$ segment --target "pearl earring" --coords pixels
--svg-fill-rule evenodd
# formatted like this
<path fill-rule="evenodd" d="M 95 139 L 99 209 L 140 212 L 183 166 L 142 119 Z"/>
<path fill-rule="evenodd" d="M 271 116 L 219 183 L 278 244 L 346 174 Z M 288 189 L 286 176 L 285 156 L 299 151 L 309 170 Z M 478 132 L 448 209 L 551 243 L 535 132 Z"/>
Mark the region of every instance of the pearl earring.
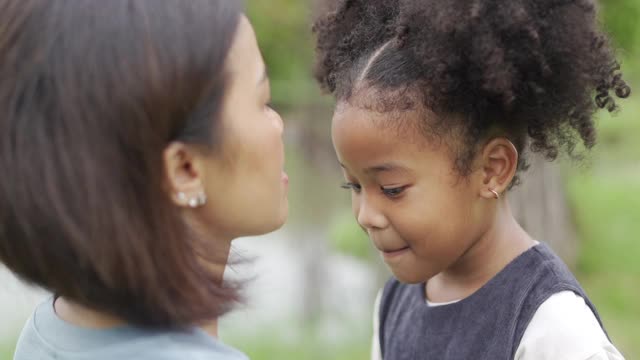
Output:
<path fill-rule="evenodd" d="M 196 197 L 192 198 L 188 201 L 188 205 L 192 208 L 196 208 L 205 205 L 207 201 L 207 197 L 205 193 L 204 192 L 200 192 Z"/>
<path fill-rule="evenodd" d="M 207 197 L 205 193 L 204 192 L 200 192 L 197 196 L 190 198 L 188 198 L 186 194 L 183 192 L 179 192 L 178 194 L 177 192 L 177 197 L 180 202 L 187 205 L 192 208 L 196 208 L 205 205 L 207 201 Z"/>

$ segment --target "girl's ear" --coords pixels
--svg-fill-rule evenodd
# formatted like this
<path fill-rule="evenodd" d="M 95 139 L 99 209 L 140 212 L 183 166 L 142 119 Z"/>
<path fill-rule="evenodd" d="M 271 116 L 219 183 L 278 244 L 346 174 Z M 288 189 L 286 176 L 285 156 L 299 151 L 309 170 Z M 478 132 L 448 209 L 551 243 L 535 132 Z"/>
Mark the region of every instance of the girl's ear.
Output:
<path fill-rule="evenodd" d="M 481 188 L 480 195 L 487 198 L 499 198 L 499 194 L 504 193 L 512 182 L 517 170 L 519 155 L 517 150 L 512 142 L 506 138 L 502 137 L 498 137 L 491 140 L 483 147 L 481 155 L 481 165 L 483 183 Z"/>

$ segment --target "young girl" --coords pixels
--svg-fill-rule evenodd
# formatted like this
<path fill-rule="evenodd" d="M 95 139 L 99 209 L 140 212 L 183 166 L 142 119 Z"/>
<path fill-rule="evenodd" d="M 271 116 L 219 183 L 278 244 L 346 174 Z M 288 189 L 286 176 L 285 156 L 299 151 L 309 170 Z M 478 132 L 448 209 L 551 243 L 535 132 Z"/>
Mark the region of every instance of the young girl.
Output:
<path fill-rule="evenodd" d="M 353 212 L 395 277 L 386 284 L 380 300 L 373 359 L 471 359 L 570 360 L 623 359 L 609 340 L 595 308 L 569 270 L 547 246 L 528 235 L 515 220 L 505 199 L 508 190 L 525 176 L 527 152 L 538 152 L 553 160 L 564 151 L 571 155 L 579 142 L 590 149 L 597 141 L 592 116 L 597 108 L 616 109 L 613 95 L 625 99 L 631 91 L 622 78 L 607 39 L 597 28 L 595 4 L 588 0 L 565 1 L 553 0 L 477 1 L 449 0 L 345 0 L 316 23 L 318 61 L 316 75 L 322 86 L 337 97 L 332 132 L 335 149 L 347 181 L 344 187 L 351 190 Z"/>
<path fill-rule="evenodd" d="M 0 0 L 0 167 L 4 175 L 0 181 L 0 260 L 24 280 L 48 289 L 55 295 L 37 308 L 23 330 L 15 355 L 15 360 L 190 359 L 247 359 L 244 355 L 216 340 L 216 320 L 238 299 L 237 285 L 223 283 L 223 273 L 233 238 L 261 234 L 280 228 L 287 215 L 287 178 L 283 171 L 282 119 L 269 106 L 269 83 L 253 31 L 238 2 L 231 0 L 18 0 Z"/>

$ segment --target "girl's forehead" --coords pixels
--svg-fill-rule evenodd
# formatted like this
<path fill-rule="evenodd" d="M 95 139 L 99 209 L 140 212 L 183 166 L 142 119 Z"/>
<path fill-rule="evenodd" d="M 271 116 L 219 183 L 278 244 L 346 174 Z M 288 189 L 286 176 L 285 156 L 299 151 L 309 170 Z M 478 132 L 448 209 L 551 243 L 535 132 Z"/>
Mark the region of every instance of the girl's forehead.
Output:
<path fill-rule="evenodd" d="M 432 115 L 420 109 L 413 109 L 389 111 L 379 111 L 358 105 L 344 102 L 337 105 L 332 121 L 332 134 L 335 141 L 339 141 L 345 136 L 350 136 L 350 141 L 361 142 L 365 145 L 377 147 L 408 145 L 416 147 L 416 151 L 427 150 L 434 150 L 434 146 L 439 147 L 442 142 L 438 135 L 429 131 L 429 124 L 432 120 Z"/>
<path fill-rule="evenodd" d="M 366 176 L 387 174 L 406 175 L 417 177 L 424 175 L 432 176 L 438 173 L 446 173 L 455 168 L 455 155 L 458 147 L 465 145 L 456 140 L 455 131 L 450 131 L 452 135 L 445 133 L 428 133 L 429 121 L 435 121 L 428 116 L 435 116 L 418 110 L 412 110 L 393 112 L 380 112 L 343 102 L 337 106 L 332 123 L 332 136 L 337 156 L 342 166 L 353 176 Z"/>
<path fill-rule="evenodd" d="M 411 169 L 422 164 L 428 163 L 430 158 L 438 155 L 438 150 L 424 144 L 427 140 L 419 131 L 411 131 L 411 128 L 401 129 L 387 123 L 388 119 L 384 119 L 385 114 L 374 112 L 357 107 L 343 107 L 334 114 L 332 132 L 334 144 L 338 158 L 344 168 L 350 171 L 364 171 L 368 169 L 388 170 Z"/>

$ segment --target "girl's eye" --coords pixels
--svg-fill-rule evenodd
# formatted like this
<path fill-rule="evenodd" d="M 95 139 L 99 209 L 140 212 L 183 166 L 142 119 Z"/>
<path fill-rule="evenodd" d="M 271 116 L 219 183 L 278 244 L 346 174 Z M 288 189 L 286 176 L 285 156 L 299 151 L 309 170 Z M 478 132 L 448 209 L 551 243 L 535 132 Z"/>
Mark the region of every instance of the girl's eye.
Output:
<path fill-rule="evenodd" d="M 382 187 L 381 189 L 384 194 L 388 197 L 392 198 L 400 196 L 406 188 L 406 187 L 402 186 L 404 187 L 388 188 L 386 188 Z"/>
<path fill-rule="evenodd" d="M 360 192 L 361 188 L 361 186 L 360 184 L 352 183 L 348 182 L 341 185 L 342 188 L 344 189 L 351 190 L 357 193 Z"/>

